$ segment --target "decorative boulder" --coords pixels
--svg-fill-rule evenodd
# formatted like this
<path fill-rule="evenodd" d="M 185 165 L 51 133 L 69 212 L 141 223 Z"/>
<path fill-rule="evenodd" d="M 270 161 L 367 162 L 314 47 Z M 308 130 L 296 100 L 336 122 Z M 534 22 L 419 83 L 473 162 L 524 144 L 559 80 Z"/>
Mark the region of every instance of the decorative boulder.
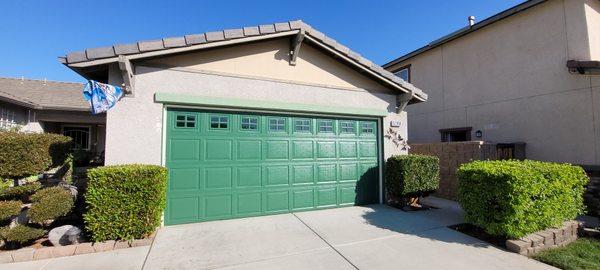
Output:
<path fill-rule="evenodd" d="M 57 227 L 51 230 L 48 235 L 49 241 L 55 246 L 62 246 L 74 244 L 81 242 L 81 235 L 82 231 L 78 227 L 71 225 L 65 225 L 63 226 Z"/>
<path fill-rule="evenodd" d="M 69 191 L 74 198 L 77 198 L 78 194 L 78 188 L 76 186 L 72 185 L 62 185 L 63 187 Z"/>

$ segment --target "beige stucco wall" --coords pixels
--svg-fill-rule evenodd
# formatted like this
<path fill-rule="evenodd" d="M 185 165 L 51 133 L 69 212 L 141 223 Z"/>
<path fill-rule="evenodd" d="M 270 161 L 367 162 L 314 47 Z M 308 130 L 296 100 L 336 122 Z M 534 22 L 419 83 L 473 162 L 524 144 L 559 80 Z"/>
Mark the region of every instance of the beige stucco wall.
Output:
<path fill-rule="evenodd" d="M 379 109 L 386 110 L 390 113 L 383 121 L 384 129 L 388 129 L 391 120 L 401 120 L 402 126 L 396 130 L 406 139 L 406 113 L 395 114 L 395 95 L 389 90 L 381 88 L 375 91 L 368 91 L 360 87 L 381 87 L 354 71 L 351 75 L 342 64 L 324 65 L 326 55 L 314 55 L 319 52 L 303 44 L 297 65 L 292 67 L 285 59 L 274 58 L 272 48 L 288 43 L 288 39 L 283 42 L 267 42 L 264 49 L 247 50 L 246 54 L 238 52 L 234 56 L 218 50 L 212 50 L 217 59 L 211 54 L 195 54 L 188 57 L 180 56 L 169 59 L 168 63 L 180 67 L 173 69 L 153 66 L 158 62 L 155 58 L 151 63 L 137 65 L 135 78 L 136 86 L 134 97 L 125 97 L 107 114 L 106 137 L 106 164 L 140 163 L 151 164 L 161 164 L 162 150 L 162 137 L 163 105 L 154 102 L 154 93 L 159 92 L 189 94 L 204 96 L 239 98 L 243 99 L 277 101 L 332 106 Z M 385 156 L 405 152 L 387 139 L 384 143 Z M 110 68 L 109 82 L 113 84 L 121 84 L 120 72 L 114 66 Z M 251 70 L 242 67 L 250 64 L 257 64 Z M 246 65 L 239 59 L 248 59 Z M 314 71 L 317 66 L 322 72 Z M 230 62 L 226 57 L 234 57 Z M 278 67 L 273 69 L 269 63 Z M 222 60 L 225 63 L 214 63 Z M 256 72 L 251 74 L 245 72 Z"/>
<path fill-rule="evenodd" d="M 551 0 L 438 47 L 399 64 L 395 67 L 411 64 L 412 83 L 422 89 L 427 89 L 429 102 L 408 106 L 409 137 L 411 143 L 440 142 L 439 128 L 473 127 L 473 131 L 482 130 L 484 140 L 495 142 L 527 142 L 527 158 L 583 164 L 600 164 L 600 90 L 600 78 L 568 73 L 566 66 L 567 59 L 590 60 L 590 44 L 585 36 L 587 31 L 584 0 Z"/>
<path fill-rule="evenodd" d="M 584 8 L 585 10 L 585 16 L 587 25 L 587 29 L 590 45 L 590 60 L 600 61 L 600 0 L 586 0 Z"/>
<path fill-rule="evenodd" d="M 169 57 L 150 61 L 154 63 L 158 63 L 173 66 L 178 66 L 200 71 L 210 71 L 225 74 L 238 75 L 248 77 L 280 80 L 298 83 L 306 83 L 316 85 L 330 86 L 339 88 L 364 89 L 390 92 L 387 88 L 357 72 L 353 69 L 331 57 L 326 56 L 314 47 L 304 44 L 301 47 L 296 66 L 289 65 L 290 38 L 281 38 L 268 41 L 246 44 L 220 49 L 208 50 L 190 54 Z"/>

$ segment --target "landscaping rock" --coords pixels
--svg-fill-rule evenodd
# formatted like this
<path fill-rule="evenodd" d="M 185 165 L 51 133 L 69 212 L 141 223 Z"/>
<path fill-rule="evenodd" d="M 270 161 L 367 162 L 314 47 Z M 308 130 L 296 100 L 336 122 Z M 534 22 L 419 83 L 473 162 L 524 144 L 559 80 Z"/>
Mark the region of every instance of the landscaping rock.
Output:
<path fill-rule="evenodd" d="M 62 246 L 76 244 L 81 242 L 81 229 L 75 226 L 71 225 L 66 225 L 58 227 L 51 230 L 48 235 L 49 241 L 55 246 Z"/>
<path fill-rule="evenodd" d="M 113 240 L 108 240 L 110 241 L 98 242 L 94 243 L 93 245 L 95 252 L 100 252 L 113 250 L 115 245 L 115 241 Z"/>
<path fill-rule="evenodd" d="M 58 257 L 69 256 L 73 255 L 75 253 L 76 245 L 70 245 L 66 246 L 57 246 L 52 248 L 52 253 L 54 257 Z"/>
<path fill-rule="evenodd" d="M 36 249 L 34 252 L 33 259 L 36 260 L 46 259 L 54 257 L 53 256 L 53 252 L 52 254 L 53 247 L 48 247 L 44 248 Z"/>
<path fill-rule="evenodd" d="M 0 263 L 12 263 L 13 261 L 11 253 L 12 252 L 6 251 L 2 252 L 0 252 Z"/>
<path fill-rule="evenodd" d="M 69 190 L 69 191 L 74 198 L 77 198 L 78 194 L 78 188 L 76 186 L 70 185 L 63 185 L 61 186 L 68 190 Z"/>
<path fill-rule="evenodd" d="M 29 261 L 33 259 L 34 251 L 34 249 L 32 248 L 21 248 L 23 249 L 16 250 L 11 252 L 12 257 L 14 262 L 18 262 Z"/>
<path fill-rule="evenodd" d="M 87 242 L 89 243 L 81 243 L 76 245 L 76 248 L 74 254 L 77 255 L 83 254 L 94 253 L 95 251 L 95 250 L 91 242 Z"/>

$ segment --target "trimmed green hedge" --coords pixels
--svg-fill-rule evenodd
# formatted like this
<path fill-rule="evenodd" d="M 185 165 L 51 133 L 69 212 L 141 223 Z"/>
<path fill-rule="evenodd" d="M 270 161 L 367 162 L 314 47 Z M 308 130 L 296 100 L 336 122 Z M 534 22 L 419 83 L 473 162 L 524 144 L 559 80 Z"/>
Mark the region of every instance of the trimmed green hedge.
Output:
<path fill-rule="evenodd" d="M 38 239 L 45 235 L 45 230 L 41 229 L 29 227 L 19 224 L 12 228 L 4 227 L 0 229 L 0 238 L 8 243 L 22 245 L 30 243 L 37 239 Z"/>
<path fill-rule="evenodd" d="M 88 171 L 88 186 L 85 194 L 86 210 L 84 217 L 86 230 L 90 233 L 93 241 L 100 241 L 122 239 L 128 240 L 142 238 L 147 236 L 154 232 L 156 228 L 160 226 L 162 213 L 166 204 L 167 170 L 163 167 L 151 165 L 123 165 L 96 168 Z"/>
<path fill-rule="evenodd" d="M 19 201 L 0 201 L 0 221 L 3 221 L 8 219 L 19 214 L 21 211 L 22 207 L 22 203 Z"/>
<path fill-rule="evenodd" d="M 435 191 L 439 188 L 439 160 L 436 156 L 414 155 L 398 155 L 388 158 L 386 163 L 385 178 L 387 194 L 394 198 L 416 197 L 423 196 Z"/>
<path fill-rule="evenodd" d="M 511 238 L 518 238 L 534 232 L 561 225 L 564 221 L 573 219 L 578 215 L 583 213 L 583 196 L 585 185 L 589 180 L 584 171 L 581 167 L 568 164 L 562 164 L 527 160 L 523 161 L 509 160 L 502 161 L 476 161 L 464 164 L 458 169 L 459 185 L 459 203 L 466 212 L 465 221 L 480 227 L 490 234 Z"/>
<path fill-rule="evenodd" d="M 0 200 L 17 200 L 26 201 L 30 195 L 34 194 L 38 190 L 41 188 L 41 184 L 38 182 L 29 183 L 24 185 L 19 186 L 9 187 L 1 191 L 0 192 Z"/>
<path fill-rule="evenodd" d="M 69 191 L 61 187 L 52 187 L 39 190 L 38 192 L 30 197 L 31 201 L 33 202 L 27 214 L 31 221 L 35 223 L 42 224 L 47 221 L 55 219 L 64 216 L 70 212 L 74 205 L 74 199 Z"/>
<path fill-rule="evenodd" d="M 55 167 L 63 164 L 71 152 L 72 139 L 66 136 L 48 133 L 29 133 L 7 132 L 0 132 L 0 178 L 8 178 L 13 179 L 20 178 L 41 173 L 51 167 Z"/>

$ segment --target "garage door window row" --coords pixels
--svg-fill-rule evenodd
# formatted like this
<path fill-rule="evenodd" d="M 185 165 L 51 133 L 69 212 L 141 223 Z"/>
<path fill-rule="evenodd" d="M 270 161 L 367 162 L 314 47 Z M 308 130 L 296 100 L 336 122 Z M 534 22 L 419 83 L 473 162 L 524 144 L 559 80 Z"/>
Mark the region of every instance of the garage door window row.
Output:
<path fill-rule="evenodd" d="M 295 118 L 277 117 L 270 116 L 266 118 L 266 132 L 277 134 L 285 134 L 289 131 L 295 134 L 302 135 L 317 134 L 326 135 L 334 135 L 336 134 L 345 135 L 375 136 L 375 122 L 371 121 L 338 120 L 324 119 Z M 209 114 L 207 118 L 208 122 L 208 131 L 230 131 L 232 126 L 232 121 L 239 121 L 239 131 L 248 132 L 261 132 L 261 117 L 257 116 L 245 116 L 241 115 L 237 117 L 224 114 Z M 197 130 L 200 126 L 202 118 L 194 114 L 182 114 L 176 114 L 173 124 L 175 128 L 181 130 Z M 292 121 L 289 124 L 292 127 L 288 129 L 288 121 Z"/>

